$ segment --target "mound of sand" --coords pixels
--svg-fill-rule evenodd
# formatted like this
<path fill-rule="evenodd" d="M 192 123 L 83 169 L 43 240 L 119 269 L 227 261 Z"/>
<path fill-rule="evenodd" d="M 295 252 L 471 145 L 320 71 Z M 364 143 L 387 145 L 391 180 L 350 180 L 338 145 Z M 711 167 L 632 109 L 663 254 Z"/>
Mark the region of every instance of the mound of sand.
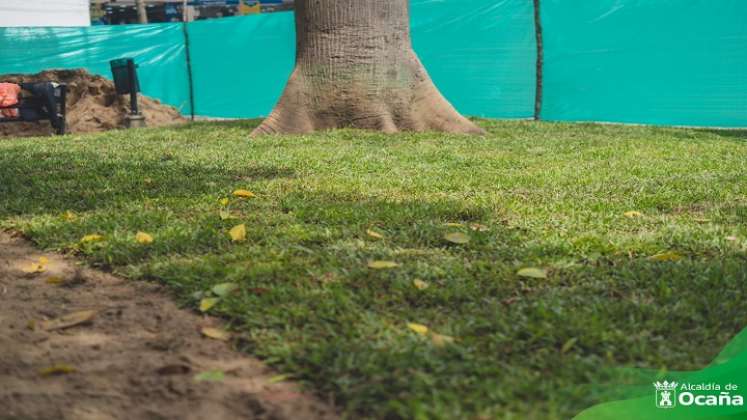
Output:
<path fill-rule="evenodd" d="M 101 76 L 93 75 L 82 69 L 73 70 L 51 70 L 31 75 L 18 74 L 0 75 L 0 81 L 12 83 L 46 81 L 65 83 L 68 89 L 66 102 L 67 108 L 67 128 L 69 133 L 82 133 L 99 132 L 124 127 L 124 116 L 129 113 L 129 95 L 117 95 L 113 82 Z M 175 108 L 162 104 L 157 100 L 140 95 L 138 103 L 140 111 L 145 117 L 147 126 L 156 127 L 182 123 L 186 121 Z M 48 121 L 34 123 L 14 123 L 0 124 L 0 136 L 14 137 L 25 136 L 42 136 L 54 133 Z"/>

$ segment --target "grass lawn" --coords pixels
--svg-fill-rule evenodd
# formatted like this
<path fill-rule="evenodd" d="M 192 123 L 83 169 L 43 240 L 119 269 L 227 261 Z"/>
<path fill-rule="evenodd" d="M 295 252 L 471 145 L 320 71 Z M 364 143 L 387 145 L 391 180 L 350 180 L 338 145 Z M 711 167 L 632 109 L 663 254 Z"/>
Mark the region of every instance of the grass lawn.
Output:
<path fill-rule="evenodd" d="M 76 252 L 90 263 L 134 279 L 167 283 L 184 304 L 197 309 L 202 293 L 219 283 L 234 282 L 240 287 L 208 311 L 228 318 L 231 328 L 244 336 L 239 345 L 325 396 L 331 396 L 344 411 L 379 418 L 567 418 L 597 401 L 587 385 L 607 380 L 609 368 L 624 366 L 677 370 L 702 368 L 747 322 L 747 132 L 574 124 L 482 121 L 490 134 L 485 138 L 427 134 L 384 135 L 349 130 L 306 136 L 247 140 L 252 123 L 201 123 L 175 129 L 149 129 L 57 138 L 0 140 L 0 226 L 21 230 L 42 248 Z M 243 222 L 247 231 L 246 242 L 232 242 L 227 231 Z M 517 271 L 530 266 L 547 270 L 545 279 L 518 276 Z M 467 236 L 467 244 L 450 244 L 443 236 L 457 231 Z M 155 242 L 143 246 L 134 239 L 137 231 L 150 232 Z M 376 260 L 397 262 L 397 268 L 373 269 L 367 265 Z M 257 196 L 243 200 L 230 195 L 237 189 L 250 190 Z M 407 326 L 418 323 L 431 329 L 423 336 Z M 99 233 L 104 240 L 81 243 L 82 236 Z M 672 258 L 649 259 L 662 252 Z"/>

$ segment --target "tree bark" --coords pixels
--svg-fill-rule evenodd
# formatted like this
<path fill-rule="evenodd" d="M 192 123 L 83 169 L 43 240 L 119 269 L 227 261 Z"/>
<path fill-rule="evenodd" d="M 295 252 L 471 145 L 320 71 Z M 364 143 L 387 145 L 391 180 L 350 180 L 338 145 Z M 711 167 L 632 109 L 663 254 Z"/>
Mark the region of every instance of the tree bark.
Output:
<path fill-rule="evenodd" d="M 136 7 L 138 18 L 138 20 L 140 24 L 147 24 L 148 22 L 146 5 L 145 4 L 145 0 L 135 0 Z"/>
<path fill-rule="evenodd" d="M 412 48 L 409 17 L 409 0 L 296 0 L 296 66 L 276 107 L 264 122 L 254 131 L 252 135 L 301 133 L 347 127 L 376 130 L 391 133 L 402 131 L 434 131 L 482 134 L 483 130 L 459 114 L 436 88 Z"/>

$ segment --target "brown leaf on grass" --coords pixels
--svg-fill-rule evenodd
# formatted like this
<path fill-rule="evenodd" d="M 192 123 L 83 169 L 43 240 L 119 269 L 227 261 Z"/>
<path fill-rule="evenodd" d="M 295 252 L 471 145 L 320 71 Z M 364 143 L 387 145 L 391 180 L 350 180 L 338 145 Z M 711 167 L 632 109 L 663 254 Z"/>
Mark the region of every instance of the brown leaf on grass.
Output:
<path fill-rule="evenodd" d="M 209 327 L 203 327 L 200 332 L 205 336 L 209 338 L 222 341 L 226 341 L 230 340 L 231 336 L 230 332 L 221 329 Z"/>
<path fill-rule="evenodd" d="M 379 240 L 384 239 L 384 236 L 381 234 L 375 231 L 369 229 L 369 230 L 366 231 L 367 235 L 372 238 L 375 239 Z"/>
<path fill-rule="evenodd" d="M 55 376 L 68 374 L 76 372 L 76 369 L 68 364 L 60 363 L 61 364 L 56 364 L 46 368 L 39 370 L 39 373 L 43 376 Z"/>
<path fill-rule="evenodd" d="M 399 267 L 399 264 L 395 262 L 391 261 L 384 261 L 378 260 L 376 261 L 369 261 L 368 264 L 367 264 L 369 268 L 379 270 L 386 269 L 390 269 Z"/>
<path fill-rule="evenodd" d="M 424 290 L 431 286 L 426 282 L 420 279 L 414 279 L 413 282 L 414 287 L 418 289 L 419 290 Z"/>
<path fill-rule="evenodd" d="M 658 254 L 649 257 L 648 259 L 652 261 L 663 262 L 675 262 L 681 260 L 683 257 L 677 253 L 672 251 Z"/>
<path fill-rule="evenodd" d="M 245 224 L 241 224 L 234 227 L 229 231 L 229 235 L 233 242 L 242 242 L 246 240 L 247 233 Z"/>
<path fill-rule="evenodd" d="M 547 272 L 545 269 L 533 267 L 525 268 L 518 271 L 517 274 L 518 276 L 523 277 L 539 279 L 543 279 L 547 278 Z"/>
<path fill-rule="evenodd" d="M 139 231 L 138 233 L 137 231 L 135 238 L 138 243 L 144 245 L 152 244 L 154 240 L 154 239 L 150 234 L 143 232 Z"/>
<path fill-rule="evenodd" d="M 449 242 L 455 244 L 462 245 L 466 244 L 470 242 L 470 238 L 466 234 L 459 232 L 455 232 L 453 233 L 449 233 L 444 235 L 444 239 Z"/>
<path fill-rule="evenodd" d="M 431 342 L 437 347 L 443 347 L 449 344 L 453 344 L 455 340 L 452 336 L 443 335 L 435 333 L 431 333 L 430 338 L 431 338 Z"/>
<path fill-rule="evenodd" d="M 88 323 L 92 321 L 98 312 L 91 310 L 87 310 L 85 311 L 81 311 L 70 313 L 61 317 L 46 321 L 39 322 L 38 325 L 41 329 L 46 331 L 59 330 L 68 328 Z"/>
<path fill-rule="evenodd" d="M 238 189 L 233 192 L 234 197 L 245 198 L 251 198 L 255 197 L 255 194 L 250 191 L 243 189 Z"/>
<path fill-rule="evenodd" d="M 643 216 L 643 214 L 641 212 L 637 211 L 628 211 L 624 213 L 624 216 L 628 218 L 638 218 Z"/>
<path fill-rule="evenodd" d="M 217 298 L 203 298 L 200 303 L 199 308 L 201 312 L 206 312 L 216 305 L 219 301 L 221 299 Z"/>

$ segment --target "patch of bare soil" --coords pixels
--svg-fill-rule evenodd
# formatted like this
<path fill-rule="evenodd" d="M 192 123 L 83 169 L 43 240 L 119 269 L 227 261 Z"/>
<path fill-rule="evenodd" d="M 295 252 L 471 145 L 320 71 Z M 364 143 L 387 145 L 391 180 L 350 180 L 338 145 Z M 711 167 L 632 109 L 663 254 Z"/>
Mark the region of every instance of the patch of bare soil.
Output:
<path fill-rule="evenodd" d="M 67 128 L 69 133 L 84 133 L 99 132 L 124 127 L 124 118 L 130 112 L 129 95 L 117 95 L 113 81 L 97 75 L 93 75 L 82 69 L 72 70 L 50 70 L 31 75 L 18 74 L 0 75 L 0 81 L 13 83 L 47 81 L 65 83 L 68 89 L 66 102 L 67 112 Z M 162 104 L 157 100 L 141 95 L 138 102 L 140 111 L 144 116 L 148 127 L 157 127 L 172 125 L 187 122 L 174 107 Z M 14 137 L 51 135 L 53 131 L 48 121 L 38 122 L 0 124 L 0 136 Z"/>
<path fill-rule="evenodd" d="M 121 419 L 132 420 L 191 419 L 198 420 L 251 419 L 331 419 L 337 416 L 331 406 L 301 392 L 295 384 L 277 380 L 276 375 L 259 361 L 231 350 L 226 342 L 203 337 L 201 330 L 205 326 L 219 327 L 219 321 L 179 309 L 156 285 L 129 281 L 91 269 L 83 268 L 70 259 L 36 250 L 23 240 L 0 232 L 0 419 L 47 420 L 55 419 L 86 420 Z M 76 324 L 84 318 L 60 324 L 60 316 L 94 310 L 95 316 L 86 322 Z M 197 381 L 195 376 L 208 371 L 223 371 L 224 379 L 215 381 Z M 42 257 L 46 258 L 43 272 L 27 273 Z"/>

